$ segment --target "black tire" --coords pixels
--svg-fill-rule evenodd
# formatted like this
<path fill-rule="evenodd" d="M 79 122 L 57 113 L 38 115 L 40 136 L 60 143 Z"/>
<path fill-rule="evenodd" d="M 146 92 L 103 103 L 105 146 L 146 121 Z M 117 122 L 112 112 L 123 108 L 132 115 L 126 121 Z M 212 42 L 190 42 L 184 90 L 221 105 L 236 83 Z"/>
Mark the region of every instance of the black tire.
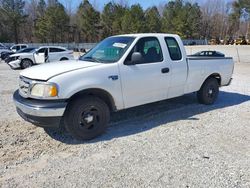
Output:
<path fill-rule="evenodd" d="M 197 93 L 197 96 L 199 103 L 203 104 L 208 105 L 214 104 L 218 96 L 219 92 L 219 84 L 217 79 L 215 78 L 208 78 L 203 84 L 201 88 Z"/>
<path fill-rule="evenodd" d="M 61 61 L 65 61 L 69 59 L 64 57 L 59 60 Z"/>
<path fill-rule="evenodd" d="M 108 106 L 104 101 L 97 97 L 89 96 L 84 96 L 86 97 L 78 98 L 76 99 L 71 102 L 67 108 L 65 114 L 65 127 L 66 129 L 74 138 L 82 140 L 89 140 L 94 138 L 100 135 L 105 131 L 109 121 L 110 117 L 110 112 Z"/>
<path fill-rule="evenodd" d="M 33 63 L 31 60 L 27 59 L 23 59 L 21 62 L 21 64 L 20 64 L 22 69 L 25 69 L 30 67 L 34 64 Z"/>

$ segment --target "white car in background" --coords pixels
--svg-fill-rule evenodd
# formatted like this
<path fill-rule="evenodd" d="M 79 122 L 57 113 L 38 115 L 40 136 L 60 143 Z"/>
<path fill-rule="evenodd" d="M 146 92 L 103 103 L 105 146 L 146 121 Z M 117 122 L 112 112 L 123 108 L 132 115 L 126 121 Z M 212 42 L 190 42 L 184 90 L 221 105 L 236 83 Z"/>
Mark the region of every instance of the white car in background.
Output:
<path fill-rule="evenodd" d="M 28 48 L 28 45 L 26 44 L 16 44 L 12 46 L 11 45 L 10 49 L 12 52 L 16 52 L 22 49 Z"/>
<path fill-rule="evenodd" d="M 43 46 L 29 53 L 23 53 L 21 54 L 19 53 L 11 55 L 8 62 L 7 62 L 13 69 L 20 68 L 24 69 L 32 66 L 33 65 L 51 62 L 59 61 L 72 60 L 74 59 L 73 55 L 73 51 L 67 49 L 62 47 L 50 46 Z M 46 53 L 47 51 L 47 55 Z"/>
<path fill-rule="evenodd" d="M 0 55 L 3 53 L 9 53 L 14 52 L 14 53 L 18 52 L 18 51 L 29 47 L 28 46 L 27 44 L 16 44 L 12 46 L 9 48 L 8 48 L 1 43 L 0 44 Z"/>

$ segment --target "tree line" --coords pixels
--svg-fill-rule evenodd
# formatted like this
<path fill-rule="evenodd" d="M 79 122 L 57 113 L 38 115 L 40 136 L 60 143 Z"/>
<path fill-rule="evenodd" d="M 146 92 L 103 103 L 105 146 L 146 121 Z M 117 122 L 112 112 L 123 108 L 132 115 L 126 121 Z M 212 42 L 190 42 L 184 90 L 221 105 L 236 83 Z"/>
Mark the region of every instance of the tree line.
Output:
<path fill-rule="evenodd" d="M 57 0 L 31 0 L 27 1 L 21 0 L 0 0 L 0 41 L 3 42 L 61 42 L 96 42 L 108 36 L 119 34 L 132 33 L 143 33 L 147 32 L 156 33 L 161 32 L 178 34 L 185 39 L 207 39 L 216 38 L 223 39 L 231 37 L 235 38 L 242 35 L 248 37 L 249 24 L 250 0 L 237 0 L 232 3 L 227 3 L 223 0 L 208 0 L 202 5 L 182 0 L 169 1 L 162 5 L 150 7 L 144 11 L 140 4 L 129 5 L 125 3 L 117 3 L 114 1 L 109 2 L 103 7 L 102 11 L 98 11 L 88 0 L 83 0 L 80 4 L 77 9 L 73 11 L 69 8 L 67 8 Z"/>

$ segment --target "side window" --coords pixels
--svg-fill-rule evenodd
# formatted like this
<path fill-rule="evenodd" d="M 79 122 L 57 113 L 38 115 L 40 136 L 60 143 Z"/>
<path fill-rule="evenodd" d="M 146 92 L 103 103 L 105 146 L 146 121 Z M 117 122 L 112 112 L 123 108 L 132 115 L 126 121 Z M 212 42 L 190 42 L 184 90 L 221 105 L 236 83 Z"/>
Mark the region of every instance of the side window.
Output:
<path fill-rule="evenodd" d="M 27 46 L 26 45 L 22 45 L 21 48 L 22 49 L 27 48 Z"/>
<path fill-rule="evenodd" d="M 175 38 L 171 37 L 165 37 L 165 41 L 167 45 L 171 59 L 174 61 L 181 60 L 182 58 L 182 56 L 180 48 Z"/>
<path fill-rule="evenodd" d="M 146 37 L 138 40 L 138 41 L 126 59 L 126 61 L 131 61 L 131 57 L 134 52 L 140 52 L 142 56 L 142 60 L 140 63 L 140 64 L 151 63 L 162 62 L 163 60 L 162 52 L 160 44 L 157 38 L 155 37 Z"/>
<path fill-rule="evenodd" d="M 58 52 L 62 52 L 66 50 L 59 48 L 50 48 L 50 52 L 53 53 Z"/>
<path fill-rule="evenodd" d="M 16 50 L 19 51 L 21 48 L 21 46 L 16 46 Z"/>
<path fill-rule="evenodd" d="M 46 48 L 42 48 L 38 50 L 38 53 L 44 53 Z"/>

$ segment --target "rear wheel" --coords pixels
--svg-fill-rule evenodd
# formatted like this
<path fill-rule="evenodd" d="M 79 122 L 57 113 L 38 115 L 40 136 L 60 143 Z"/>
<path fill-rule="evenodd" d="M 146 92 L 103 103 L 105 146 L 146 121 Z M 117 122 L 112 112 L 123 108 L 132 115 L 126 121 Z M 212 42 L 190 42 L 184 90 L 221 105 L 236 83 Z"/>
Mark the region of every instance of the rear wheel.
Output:
<path fill-rule="evenodd" d="M 31 60 L 27 59 L 23 59 L 21 62 L 21 68 L 24 69 L 31 67 L 33 63 L 32 62 Z"/>
<path fill-rule="evenodd" d="M 218 96 L 219 90 L 219 84 L 216 78 L 208 78 L 203 84 L 201 88 L 197 93 L 197 97 L 199 102 L 203 104 L 209 105 L 214 103 L 216 100 Z"/>
<path fill-rule="evenodd" d="M 84 140 L 88 140 L 96 137 L 102 134 L 105 130 L 108 124 L 110 115 L 109 109 L 106 103 L 99 98 L 90 96 L 86 96 L 83 98 L 78 98 L 71 102 L 67 108 L 67 109 L 65 113 L 65 126 L 69 133 L 74 137 L 78 139 Z"/>

